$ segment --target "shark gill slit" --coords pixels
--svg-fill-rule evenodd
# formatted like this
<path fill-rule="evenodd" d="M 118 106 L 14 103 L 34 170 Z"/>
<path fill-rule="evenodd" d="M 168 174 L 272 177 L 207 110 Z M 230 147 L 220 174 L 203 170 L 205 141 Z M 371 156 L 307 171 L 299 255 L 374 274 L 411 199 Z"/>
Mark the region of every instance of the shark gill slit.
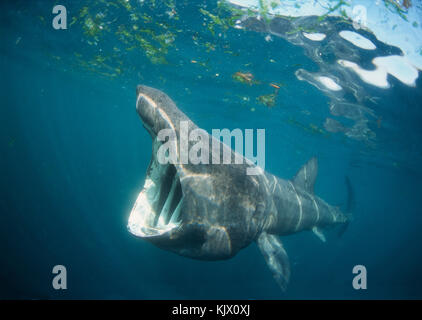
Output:
<path fill-rule="evenodd" d="M 311 197 L 316 210 L 316 219 L 315 224 L 316 226 L 319 220 L 320 216 L 319 208 L 315 200 L 315 198 L 312 194 Z"/>
<path fill-rule="evenodd" d="M 289 182 L 291 186 L 292 187 L 297 199 L 299 207 L 299 218 L 297 224 L 295 228 L 295 230 L 298 230 L 300 226 L 302 219 L 303 212 L 302 211 L 302 203 L 298 194 L 295 188 L 293 183 L 290 180 Z"/>

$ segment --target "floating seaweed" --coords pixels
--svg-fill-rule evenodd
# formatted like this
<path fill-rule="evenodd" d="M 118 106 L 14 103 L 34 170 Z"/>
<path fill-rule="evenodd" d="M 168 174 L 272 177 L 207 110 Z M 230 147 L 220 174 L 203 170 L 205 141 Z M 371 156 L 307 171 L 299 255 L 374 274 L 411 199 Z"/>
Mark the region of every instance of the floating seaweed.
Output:
<path fill-rule="evenodd" d="M 312 123 L 308 124 L 304 124 L 295 119 L 291 117 L 290 118 L 286 120 L 286 122 L 303 130 L 304 131 L 314 135 L 329 136 L 329 132 L 328 134 L 327 132 L 316 125 Z"/>
<path fill-rule="evenodd" d="M 257 101 L 262 104 L 263 104 L 268 107 L 274 107 L 277 95 L 276 93 L 271 93 L 273 94 L 262 95 L 258 97 L 257 96 Z"/>
<path fill-rule="evenodd" d="M 252 73 L 248 72 L 241 72 L 239 71 L 235 73 L 232 76 L 233 79 L 238 82 L 250 85 L 256 84 L 260 83 L 258 81 L 254 80 L 254 77 Z"/>

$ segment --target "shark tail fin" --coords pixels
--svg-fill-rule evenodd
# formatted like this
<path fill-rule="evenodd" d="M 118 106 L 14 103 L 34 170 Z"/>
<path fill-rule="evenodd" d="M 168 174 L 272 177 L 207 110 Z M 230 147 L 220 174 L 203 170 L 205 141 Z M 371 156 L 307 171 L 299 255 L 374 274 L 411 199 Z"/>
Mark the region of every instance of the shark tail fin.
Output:
<path fill-rule="evenodd" d="M 340 226 L 339 231 L 338 229 L 337 235 L 339 238 L 343 236 L 343 235 L 346 231 L 349 225 L 349 221 L 346 222 Z"/>
<path fill-rule="evenodd" d="M 264 258 L 276 281 L 283 291 L 285 291 L 290 277 L 290 265 L 289 261 L 288 256 L 280 240 L 277 236 L 268 234 L 263 231 L 257 239 L 257 244 Z"/>
<path fill-rule="evenodd" d="M 345 181 L 347 192 L 347 199 L 345 209 L 345 214 L 347 218 L 347 221 L 343 224 L 341 226 L 338 231 L 338 236 L 340 237 L 344 234 L 348 227 L 350 222 L 353 218 L 352 213 L 354 211 L 355 205 L 355 200 L 354 191 L 352 187 L 352 185 L 348 176 L 345 176 Z"/>

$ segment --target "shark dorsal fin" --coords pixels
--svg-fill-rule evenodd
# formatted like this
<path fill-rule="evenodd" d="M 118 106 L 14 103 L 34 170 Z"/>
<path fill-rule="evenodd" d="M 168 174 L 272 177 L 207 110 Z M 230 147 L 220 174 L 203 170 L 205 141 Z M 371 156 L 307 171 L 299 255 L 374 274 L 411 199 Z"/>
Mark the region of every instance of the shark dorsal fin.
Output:
<path fill-rule="evenodd" d="M 316 157 L 312 157 L 297 173 L 293 179 L 293 184 L 298 187 L 301 188 L 310 193 L 314 193 L 314 186 L 318 170 L 318 165 Z"/>

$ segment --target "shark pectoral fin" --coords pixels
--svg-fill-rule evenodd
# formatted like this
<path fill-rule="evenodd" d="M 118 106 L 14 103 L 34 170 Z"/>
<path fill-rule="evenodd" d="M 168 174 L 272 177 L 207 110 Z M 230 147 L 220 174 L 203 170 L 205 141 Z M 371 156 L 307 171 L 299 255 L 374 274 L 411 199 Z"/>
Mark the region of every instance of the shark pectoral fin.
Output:
<path fill-rule="evenodd" d="M 326 240 L 325 236 L 319 228 L 315 227 L 313 227 L 312 230 L 315 235 L 323 242 L 326 242 Z"/>
<path fill-rule="evenodd" d="M 318 164 L 317 160 L 314 156 L 299 170 L 295 176 L 292 181 L 294 185 L 312 194 L 313 194 L 314 190 L 314 186 L 318 171 Z"/>
<path fill-rule="evenodd" d="M 289 261 L 288 256 L 280 240 L 277 236 L 268 234 L 265 232 L 261 233 L 256 242 L 259 248 L 265 259 L 268 266 L 273 274 L 273 276 L 283 291 L 285 291 L 290 277 L 290 265 Z"/>

